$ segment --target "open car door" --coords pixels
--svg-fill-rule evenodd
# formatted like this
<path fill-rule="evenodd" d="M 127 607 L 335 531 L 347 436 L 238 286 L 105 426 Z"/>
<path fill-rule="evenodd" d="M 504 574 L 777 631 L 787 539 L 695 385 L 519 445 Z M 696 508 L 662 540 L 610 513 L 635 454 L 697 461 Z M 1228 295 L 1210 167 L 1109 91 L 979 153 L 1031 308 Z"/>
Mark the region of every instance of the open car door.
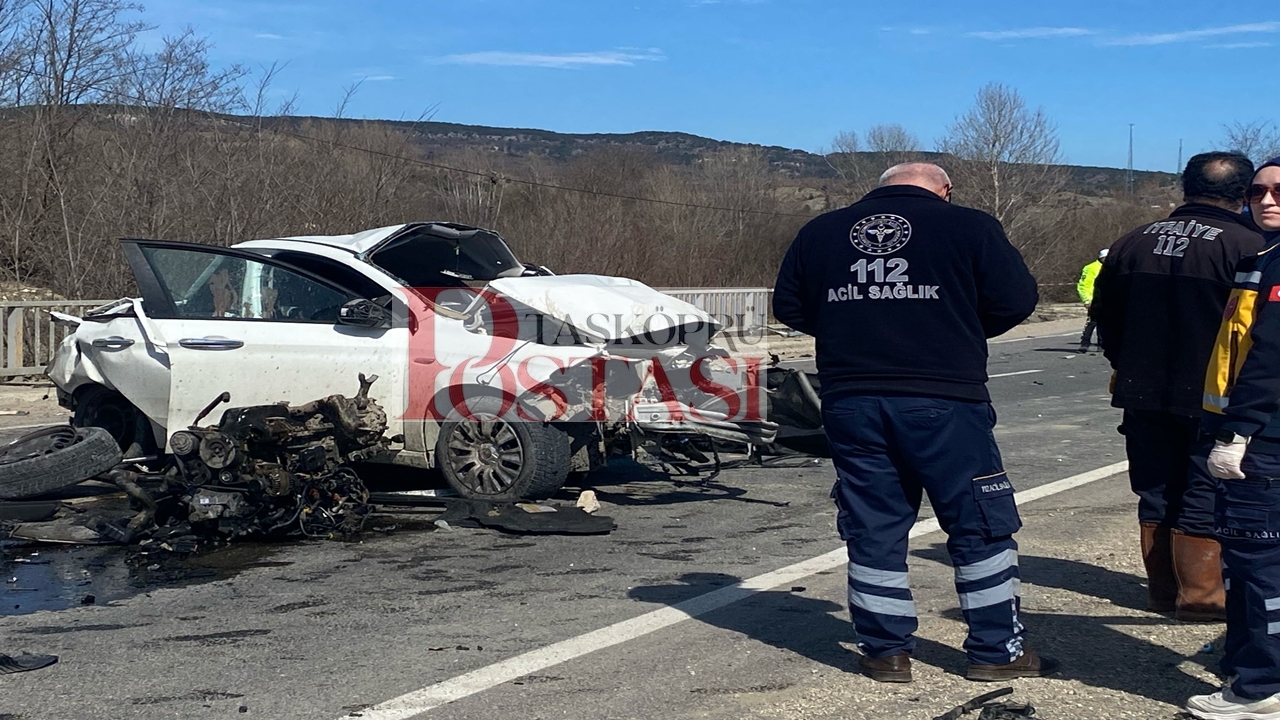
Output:
<path fill-rule="evenodd" d="M 358 374 L 379 376 L 370 393 L 386 411 L 395 435 L 404 409 L 404 381 L 408 339 L 407 327 L 361 327 L 337 323 L 340 307 L 357 297 L 351 292 L 302 271 L 249 252 L 187 243 L 129 240 L 124 243 L 125 254 L 137 281 L 144 308 L 169 356 L 170 384 L 166 445 L 173 433 L 193 424 L 200 412 L 225 391 L 231 399 L 201 423 L 214 425 L 226 408 L 283 402 L 299 404 L 334 394 L 353 396 L 359 389 Z"/>

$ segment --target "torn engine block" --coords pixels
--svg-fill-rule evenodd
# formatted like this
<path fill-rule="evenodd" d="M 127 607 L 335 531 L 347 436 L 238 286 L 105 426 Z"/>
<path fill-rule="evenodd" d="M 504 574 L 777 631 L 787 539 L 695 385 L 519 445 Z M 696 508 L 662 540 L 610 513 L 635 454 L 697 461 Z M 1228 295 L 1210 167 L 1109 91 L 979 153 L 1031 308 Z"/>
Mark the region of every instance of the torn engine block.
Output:
<path fill-rule="evenodd" d="M 347 463 L 364 461 L 387 449 L 387 418 L 382 408 L 367 395 L 375 378 L 360 376 L 360 391 L 353 399 L 339 394 L 294 407 L 284 403 L 227 409 L 216 426 L 191 428 L 173 433 L 170 443 L 174 464 L 165 475 L 145 475 L 121 470 L 113 471 L 111 478 L 145 508 L 128 524 L 126 542 L 150 535 L 155 540 L 180 540 L 168 544 L 182 550 L 200 538 L 269 537 L 332 537 L 360 532 L 369 513 L 367 488 Z M 201 418 L 228 398 L 225 394 L 202 413 Z"/>

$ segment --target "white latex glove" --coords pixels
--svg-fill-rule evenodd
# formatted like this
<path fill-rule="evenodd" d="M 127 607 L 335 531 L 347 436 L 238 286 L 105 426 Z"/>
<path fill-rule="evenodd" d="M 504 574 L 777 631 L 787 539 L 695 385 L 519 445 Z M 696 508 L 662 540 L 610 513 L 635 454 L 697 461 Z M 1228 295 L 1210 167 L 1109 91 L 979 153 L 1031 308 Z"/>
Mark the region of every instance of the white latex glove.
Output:
<path fill-rule="evenodd" d="M 1244 479 L 1245 475 L 1241 470 L 1241 464 L 1247 448 L 1248 439 L 1237 437 L 1237 441 L 1229 443 L 1216 440 L 1207 460 L 1207 467 L 1210 474 L 1216 478 L 1226 480 L 1237 480 Z"/>

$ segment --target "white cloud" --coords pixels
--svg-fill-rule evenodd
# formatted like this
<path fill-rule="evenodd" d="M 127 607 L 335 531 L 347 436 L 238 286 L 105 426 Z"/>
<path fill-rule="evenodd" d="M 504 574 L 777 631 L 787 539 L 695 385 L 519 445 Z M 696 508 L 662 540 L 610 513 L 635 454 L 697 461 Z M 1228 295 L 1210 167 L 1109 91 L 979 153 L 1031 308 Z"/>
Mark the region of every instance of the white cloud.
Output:
<path fill-rule="evenodd" d="M 284 36 L 278 34 L 270 33 L 258 33 L 253 36 L 257 39 L 270 40 L 283 40 Z"/>
<path fill-rule="evenodd" d="M 1097 32 L 1086 28 L 1072 27 L 1029 27 L 994 31 L 979 31 L 967 33 L 968 36 L 986 40 L 998 41 L 1007 40 L 1064 37 L 1076 37 L 1092 35 Z"/>
<path fill-rule="evenodd" d="M 1250 49 L 1271 47 L 1273 43 L 1267 42 L 1237 42 L 1235 43 L 1228 43 L 1207 45 L 1206 48 L 1213 49 Z"/>
<path fill-rule="evenodd" d="M 1131 35 L 1108 41 L 1106 45 L 1129 46 L 1145 46 L 1187 42 L 1219 36 L 1258 33 L 1280 33 L 1280 22 L 1276 21 L 1262 22 L 1205 28 L 1174 32 Z"/>
<path fill-rule="evenodd" d="M 631 66 L 639 62 L 664 60 L 665 56 L 660 49 L 652 48 L 642 51 L 625 51 L 621 50 L 590 52 L 552 53 L 516 52 L 508 51 L 485 51 L 472 53 L 448 55 L 437 59 L 437 62 L 448 64 L 537 67 L 545 68 L 568 69 L 595 66 Z"/>
<path fill-rule="evenodd" d="M 396 76 L 388 75 L 373 75 L 361 78 L 365 81 L 372 82 L 379 82 L 397 80 Z"/>

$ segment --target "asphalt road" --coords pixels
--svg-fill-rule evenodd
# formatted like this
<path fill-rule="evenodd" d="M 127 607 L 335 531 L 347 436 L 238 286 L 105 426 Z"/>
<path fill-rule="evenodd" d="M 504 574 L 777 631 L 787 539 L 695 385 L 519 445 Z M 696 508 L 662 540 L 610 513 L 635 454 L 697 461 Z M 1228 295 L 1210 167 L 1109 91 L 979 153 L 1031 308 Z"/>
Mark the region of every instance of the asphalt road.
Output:
<path fill-rule="evenodd" d="M 841 604 L 844 569 L 829 567 L 700 616 L 629 639 L 635 628 L 616 624 L 839 549 L 829 491 L 834 475 L 826 462 L 813 468 L 729 469 L 712 478 L 669 478 L 626 467 L 593 478 L 593 488 L 619 528 L 608 537 L 518 537 L 482 530 L 435 530 L 425 518 L 353 543 L 325 542 L 231 549 L 203 560 L 210 570 L 176 587 L 149 587 L 145 561 L 125 566 L 122 551 L 41 551 L 43 579 L 76 594 L 104 588 L 96 605 L 24 614 L 21 594 L 0 590 L 0 652 L 27 650 L 61 655 L 61 663 L 43 671 L 0 677 L 0 719 L 256 716 L 270 718 L 412 717 L 380 703 L 473 672 L 471 683 L 453 684 L 458 700 L 421 716 L 459 719 L 522 718 L 773 717 L 778 713 L 749 699 L 805 681 L 851 682 L 857 658 L 835 642 L 852 639 Z M 1010 476 L 1020 492 L 1123 460 L 1117 413 L 1106 404 L 1107 365 L 1099 355 L 1077 355 L 1069 336 L 993 344 L 990 386 L 1001 421 L 997 431 Z M 541 656 L 531 674 L 497 682 L 491 665 L 605 628 L 590 641 L 626 636 L 609 647 L 557 664 Z M 1035 501 L 1042 516 L 1067 497 L 1087 505 L 1093 491 L 1087 487 Z M 1113 506 L 1123 495 L 1123 475 L 1097 482 Z M 1063 543 L 1084 542 L 1069 523 L 1054 535 Z M 917 593 L 949 592 L 945 582 L 926 579 Z M 11 552 L 2 566 L 7 580 L 16 569 Z"/>

